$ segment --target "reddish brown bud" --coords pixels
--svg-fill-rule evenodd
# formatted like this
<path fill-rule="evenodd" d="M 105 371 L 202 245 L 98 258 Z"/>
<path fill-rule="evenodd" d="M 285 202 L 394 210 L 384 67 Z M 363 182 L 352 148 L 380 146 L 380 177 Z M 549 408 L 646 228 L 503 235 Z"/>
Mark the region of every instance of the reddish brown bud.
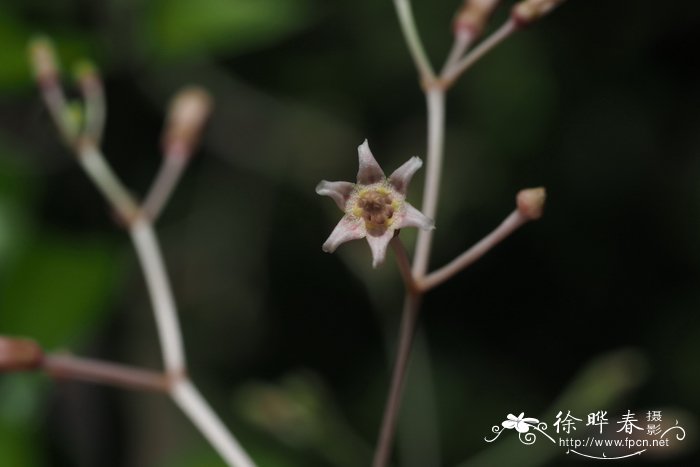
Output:
<path fill-rule="evenodd" d="M 514 21 L 520 26 L 525 26 L 539 19 L 547 14 L 565 0 L 524 0 L 514 5 L 511 14 Z"/>
<path fill-rule="evenodd" d="M 189 154 L 198 141 L 203 126 L 211 110 L 212 100 L 210 96 L 204 89 L 197 87 L 189 87 L 180 91 L 171 102 L 163 141 L 165 154 L 183 156 Z"/>
<path fill-rule="evenodd" d="M 458 11 L 454 21 L 454 26 L 455 34 L 465 33 L 473 35 L 475 37 L 481 35 L 490 16 L 500 0 L 465 0 L 464 4 Z"/>
<path fill-rule="evenodd" d="M 41 37 L 31 40 L 28 48 L 30 61 L 36 79 L 39 84 L 43 86 L 54 85 L 58 79 L 58 66 L 55 51 L 52 43 L 48 38 Z"/>
<path fill-rule="evenodd" d="M 524 189 L 518 192 L 516 199 L 517 208 L 521 215 L 530 220 L 534 220 L 538 219 L 542 216 L 546 197 L 546 193 L 545 188 L 541 187 L 536 188 Z"/>
<path fill-rule="evenodd" d="M 35 341 L 27 339 L 22 339 L 0 336 L 0 372 L 7 371 L 29 370 L 34 369 L 41 365 L 43 357 L 43 352 L 41 348 Z"/>

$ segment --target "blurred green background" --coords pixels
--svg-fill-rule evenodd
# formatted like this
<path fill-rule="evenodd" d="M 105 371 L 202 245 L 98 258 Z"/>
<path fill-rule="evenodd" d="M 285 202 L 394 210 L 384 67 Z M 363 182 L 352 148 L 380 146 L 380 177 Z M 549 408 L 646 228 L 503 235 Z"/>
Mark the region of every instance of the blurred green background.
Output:
<path fill-rule="evenodd" d="M 367 137 L 376 157 L 388 172 L 413 155 L 425 155 L 425 110 L 415 73 L 401 37 L 391 1 L 253 0 L 2 0 L 0 11 L 0 334 L 33 336 L 47 348 L 155 368 L 161 361 L 145 285 L 127 237 L 59 139 L 29 77 L 25 54 L 27 40 L 38 32 L 53 37 L 60 51 L 69 93 L 76 95 L 69 69 L 83 55 L 95 60 L 104 76 L 109 108 L 104 148 L 111 163 L 135 194 L 144 194 L 160 162 L 159 138 L 168 98 L 181 86 L 197 82 L 210 90 L 217 104 L 201 148 L 158 226 L 179 305 L 193 379 L 261 466 L 368 466 L 382 411 L 402 294 L 400 278 L 392 260 L 372 271 L 366 242 L 354 242 L 327 256 L 319 248 L 341 215 L 332 202 L 313 193 L 318 180 L 352 180 L 356 171 L 356 146 Z M 698 464 L 696 420 L 700 411 L 700 146 L 700 5 L 696 2 L 570 1 L 545 21 L 517 35 L 478 64 L 449 94 L 445 172 L 432 266 L 439 267 L 479 239 L 512 210 L 517 189 L 544 184 L 550 193 L 545 218 L 521 230 L 472 268 L 426 297 L 397 447 L 397 465 L 408 467 L 502 465 L 582 465 L 559 449 L 520 445 L 509 432 L 491 446 L 482 440 L 509 413 L 524 413 L 551 423 L 559 409 L 579 415 L 602 409 L 614 414 L 660 410 L 688 429 L 688 438 L 674 448 L 644 455 L 639 461 L 681 466 Z M 74 383 L 54 383 L 39 374 L 0 375 L 0 466 L 221 466 L 220 459 L 166 397 Z M 459 1 L 414 1 L 417 21 L 436 66 L 450 46 L 450 21 Z M 422 180 L 420 173 L 408 199 L 419 205 Z M 412 244 L 415 232 L 401 234 Z"/>

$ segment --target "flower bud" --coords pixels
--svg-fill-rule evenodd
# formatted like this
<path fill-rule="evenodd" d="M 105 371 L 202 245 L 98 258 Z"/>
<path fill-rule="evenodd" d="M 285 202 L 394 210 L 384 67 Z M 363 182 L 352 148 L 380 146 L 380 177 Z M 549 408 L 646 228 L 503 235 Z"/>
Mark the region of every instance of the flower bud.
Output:
<path fill-rule="evenodd" d="M 466 33 L 475 37 L 480 36 L 491 14 L 500 0 L 465 0 L 464 4 L 458 11 L 454 21 L 454 26 L 455 34 Z"/>
<path fill-rule="evenodd" d="M 528 25 L 547 14 L 565 0 L 524 0 L 516 4 L 515 4 L 511 12 L 511 15 L 514 21 L 521 27 Z"/>
<path fill-rule="evenodd" d="M 96 66 L 91 62 L 87 60 L 82 60 L 76 64 L 73 70 L 74 76 L 76 80 L 83 89 L 88 90 L 100 85 L 100 77 Z"/>
<path fill-rule="evenodd" d="M 7 371 L 28 370 L 37 368 L 40 365 L 43 358 L 43 352 L 41 348 L 35 341 L 27 339 L 20 339 L 0 336 L 0 372 Z"/>
<path fill-rule="evenodd" d="M 534 220 L 538 219 L 542 216 L 546 197 L 546 192 L 544 187 L 539 187 L 537 188 L 524 189 L 518 192 L 516 199 L 517 208 L 521 215 L 530 220 Z"/>
<path fill-rule="evenodd" d="M 189 87 L 180 91 L 171 102 L 163 142 L 165 155 L 179 155 L 184 157 L 189 154 L 198 141 L 203 126 L 211 111 L 212 101 L 211 97 L 204 89 L 197 87 Z"/>
<path fill-rule="evenodd" d="M 58 76 L 58 66 L 55 51 L 52 43 L 48 38 L 40 37 L 32 40 L 29 44 L 29 52 L 30 60 L 35 77 L 38 83 L 43 86 L 53 85 L 57 82 Z"/>

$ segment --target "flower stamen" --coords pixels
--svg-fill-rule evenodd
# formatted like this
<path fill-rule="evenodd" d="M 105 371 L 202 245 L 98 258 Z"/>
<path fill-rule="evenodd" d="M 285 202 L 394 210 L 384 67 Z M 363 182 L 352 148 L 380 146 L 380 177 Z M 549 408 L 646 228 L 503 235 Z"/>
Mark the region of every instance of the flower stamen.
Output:
<path fill-rule="evenodd" d="M 357 217 L 361 217 L 365 221 L 365 225 L 370 233 L 380 235 L 391 225 L 395 211 L 394 207 L 395 203 L 390 193 L 381 189 L 363 190 L 359 195 L 356 203 L 357 209 Z"/>

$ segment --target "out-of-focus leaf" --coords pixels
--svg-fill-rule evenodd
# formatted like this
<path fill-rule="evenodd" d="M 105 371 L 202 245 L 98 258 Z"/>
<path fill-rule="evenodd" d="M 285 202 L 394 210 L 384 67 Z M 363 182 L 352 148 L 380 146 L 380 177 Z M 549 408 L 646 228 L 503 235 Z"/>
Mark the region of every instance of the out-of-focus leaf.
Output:
<path fill-rule="evenodd" d="M 0 43 L 3 45 L 0 48 L 0 88 L 14 87 L 21 83 L 26 83 L 30 77 L 27 63 L 26 52 L 26 43 L 29 35 L 21 23 L 17 22 L 14 18 L 1 11 L 0 12 Z"/>
<path fill-rule="evenodd" d="M 16 258 L 21 249 L 24 242 L 28 235 L 30 224 L 25 207 L 32 184 L 24 169 L 16 158 L 5 157 L 13 150 L 6 147 L 0 140 L 0 274 L 2 274 Z"/>
<path fill-rule="evenodd" d="M 195 2 L 187 0 L 158 0 L 150 4 L 143 27 L 143 33 L 150 55 L 162 58 L 175 58 L 205 52 L 218 51 L 237 52 L 270 43 L 302 27 L 310 20 L 312 11 L 309 0 L 202 0 Z"/>
<path fill-rule="evenodd" d="M 36 448 L 36 427 L 37 411 L 40 399 L 41 384 L 36 375 L 26 375 L 11 375 L 0 380 L 0 465 L 12 465 L 23 466 L 38 465 L 39 452 Z"/>
<path fill-rule="evenodd" d="M 34 443 L 25 430 L 18 430 L 10 426 L 4 424 L 0 424 L 0 464 L 7 465 L 25 466 L 38 465 L 35 459 L 36 451 L 33 447 Z"/>
<path fill-rule="evenodd" d="M 0 422 L 5 425 L 17 428 L 21 426 L 27 425 L 28 421 L 36 417 L 38 413 L 39 405 L 39 396 L 42 389 L 40 376 L 33 374 L 12 374 L 0 380 Z"/>
<path fill-rule="evenodd" d="M 108 249 L 99 243 L 58 241 L 45 239 L 26 251 L 0 287 L 0 309 L 2 313 L 0 333 L 31 336 L 47 348 L 72 343 L 91 327 L 106 309 L 107 299 L 115 279 L 118 264 Z"/>
<path fill-rule="evenodd" d="M 27 234 L 27 220 L 24 212 L 18 204 L 12 200 L 4 197 L 0 193 L 0 274 L 6 273 L 9 266 L 16 260 L 22 244 Z"/>
<path fill-rule="evenodd" d="M 305 371 L 288 375 L 280 385 L 251 382 L 239 389 L 234 396 L 234 403 L 237 410 L 251 423 L 297 451 L 308 450 L 315 452 L 319 457 L 327 460 L 330 466 L 346 467 L 369 464 L 371 457 L 371 448 L 351 429 L 331 398 L 327 390 L 319 378 Z"/>
<path fill-rule="evenodd" d="M 20 199 L 24 199 L 29 193 L 31 185 L 27 169 L 22 162 L 24 159 L 18 150 L 5 142 L 0 135 L 0 196 L 5 196 Z"/>

